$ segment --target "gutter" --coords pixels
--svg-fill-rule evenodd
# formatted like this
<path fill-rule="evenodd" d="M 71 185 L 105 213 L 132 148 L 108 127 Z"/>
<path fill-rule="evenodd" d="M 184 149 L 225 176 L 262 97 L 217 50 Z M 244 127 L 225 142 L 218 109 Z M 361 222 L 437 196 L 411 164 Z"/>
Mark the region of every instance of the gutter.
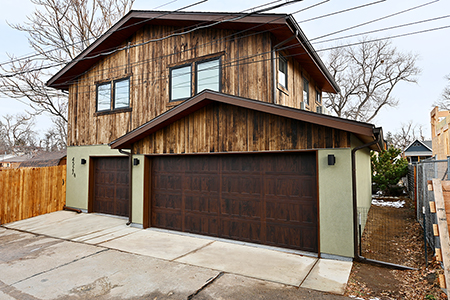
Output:
<path fill-rule="evenodd" d="M 353 232 L 354 254 L 354 259 L 357 261 L 376 265 L 395 269 L 404 270 L 416 270 L 415 268 L 399 265 L 381 261 L 369 259 L 362 256 L 359 250 L 358 222 L 357 201 L 356 173 L 356 152 L 360 150 L 382 142 L 382 131 L 381 126 L 377 128 L 373 128 L 373 133 L 376 138 L 374 141 L 368 143 L 354 148 L 351 152 L 352 176 L 352 192 L 353 214 Z"/>
<path fill-rule="evenodd" d="M 131 149 L 130 152 L 127 152 L 122 149 L 118 149 L 119 152 L 128 156 L 129 160 L 129 216 L 128 221 L 126 224 L 128 227 L 132 222 L 132 170 L 133 166 L 132 162 L 132 158 Z"/>

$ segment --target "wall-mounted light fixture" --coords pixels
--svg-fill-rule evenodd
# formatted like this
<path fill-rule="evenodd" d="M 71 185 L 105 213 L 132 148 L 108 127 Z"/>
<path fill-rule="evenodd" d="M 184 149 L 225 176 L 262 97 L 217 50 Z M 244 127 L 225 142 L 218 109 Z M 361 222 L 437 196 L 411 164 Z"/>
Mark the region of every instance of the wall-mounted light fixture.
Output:
<path fill-rule="evenodd" d="M 86 164 L 86 159 L 82 158 L 81 161 L 82 166 L 83 165 Z"/>
<path fill-rule="evenodd" d="M 134 158 L 133 161 L 133 165 L 135 166 L 139 165 L 140 162 L 138 158 Z"/>
<path fill-rule="evenodd" d="M 328 165 L 335 165 L 336 159 L 334 155 L 333 154 L 329 154 L 328 157 Z"/>

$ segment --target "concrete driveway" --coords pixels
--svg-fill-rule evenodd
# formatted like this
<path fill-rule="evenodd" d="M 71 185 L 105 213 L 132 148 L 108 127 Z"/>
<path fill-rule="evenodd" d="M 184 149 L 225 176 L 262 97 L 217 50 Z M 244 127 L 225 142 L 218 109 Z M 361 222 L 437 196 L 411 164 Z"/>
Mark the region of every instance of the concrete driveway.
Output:
<path fill-rule="evenodd" d="M 128 227 L 125 219 L 93 214 L 77 214 L 73 212 L 61 211 L 3 225 L 0 229 L 0 299 L 209 299 L 350 299 L 336 295 L 344 292 L 352 264 L 348 262 L 321 259 L 253 245 L 245 245 L 212 239 L 156 230 L 146 230 Z"/>

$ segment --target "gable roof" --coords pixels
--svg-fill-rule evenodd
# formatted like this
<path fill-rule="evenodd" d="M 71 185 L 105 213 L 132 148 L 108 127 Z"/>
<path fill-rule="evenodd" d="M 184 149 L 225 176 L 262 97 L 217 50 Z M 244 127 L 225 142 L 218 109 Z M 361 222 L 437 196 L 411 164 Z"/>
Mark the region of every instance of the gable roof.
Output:
<path fill-rule="evenodd" d="M 284 47 L 302 66 L 312 77 L 323 91 L 335 93 L 340 90 L 333 77 L 328 71 L 293 17 L 286 14 L 262 14 L 216 13 L 183 12 L 139 11 L 132 10 L 75 58 L 48 80 L 47 86 L 67 91 L 71 83 L 79 76 L 90 69 L 93 65 L 109 54 L 128 38 L 134 34 L 137 30 L 146 25 L 161 25 L 182 27 L 203 26 L 211 26 L 218 29 L 224 28 L 234 30 L 269 31 L 276 37 L 276 43 L 282 42 Z"/>
<path fill-rule="evenodd" d="M 415 156 L 420 154 L 421 156 L 428 155 L 432 155 L 431 141 L 421 141 L 416 139 L 407 147 L 405 148 L 404 152 L 406 156 L 411 156 L 411 155 Z M 413 150 L 410 148 L 413 148 L 416 142 L 420 143 L 422 149 L 418 150 Z M 408 151 L 412 153 L 413 152 L 415 153 L 413 154 L 406 155 Z"/>
<path fill-rule="evenodd" d="M 109 144 L 112 149 L 126 149 L 131 148 L 132 144 L 157 131 L 186 116 L 202 108 L 211 103 L 216 102 L 223 103 L 279 116 L 329 127 L 353 133 L 362 141 L 366 143 L 377 140 L 376 134 L 374 133 L 376 128 L 373 124 L 365 123 L 317 113 L 254 100 L 225 94 L 208 90 L 205 90 L 166 112 L 117 139 Z M 372 146 L 371 149 L 379 151 L 385 147 L 380 142 Z"/>

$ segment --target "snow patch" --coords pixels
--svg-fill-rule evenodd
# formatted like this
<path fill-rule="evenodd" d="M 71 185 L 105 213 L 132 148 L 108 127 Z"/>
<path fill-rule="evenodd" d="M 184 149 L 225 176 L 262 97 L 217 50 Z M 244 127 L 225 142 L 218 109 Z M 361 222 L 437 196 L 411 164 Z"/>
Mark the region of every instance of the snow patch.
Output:
<path fill-rule="evenodd" d="M 378 206 L 389 207 L 400 208 L 404 206 L 405 205 L 405 201 L 404 200 L 394 201 L 386 201 L 374 199 L 372 199 L 372 204 Z"/>

